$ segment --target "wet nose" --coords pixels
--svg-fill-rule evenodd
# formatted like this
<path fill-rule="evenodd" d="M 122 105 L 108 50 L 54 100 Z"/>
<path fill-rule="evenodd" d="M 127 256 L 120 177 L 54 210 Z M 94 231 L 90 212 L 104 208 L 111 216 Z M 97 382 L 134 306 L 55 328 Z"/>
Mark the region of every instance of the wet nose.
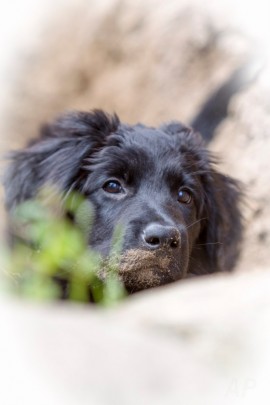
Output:
<path fill-rule="evenodd" d="M 172 226 L 168 226 L 152 223 L 147 226 L 144 230 L 142 235 L 144 243 L 148 248 L 154 250 L 163 247 L 174 249 L 178 248 L 180 244 L 180 234 L 177 228 Z"/>

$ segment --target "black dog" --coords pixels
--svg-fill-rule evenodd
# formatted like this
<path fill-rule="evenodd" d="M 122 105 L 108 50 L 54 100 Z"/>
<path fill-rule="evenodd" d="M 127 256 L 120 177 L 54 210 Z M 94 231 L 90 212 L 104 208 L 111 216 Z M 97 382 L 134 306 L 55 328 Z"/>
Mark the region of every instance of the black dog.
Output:
<path fill-rule="evenodd" d="M 24 200 L 34 197 L 42 186 L 48 182 L 56 184 L 64 193 L 75 189 L 86 196 L 93 203 L 95 214 L 94 223 L 89 239 L 89 244 L 95 249 L 105 256 L 109 253 L 112 235 L 116 224 L 120 223 L 124 230 L 123 254 L 120 265 L 120 274 L 130 292 L 168 283 L 185 277 L 190 274 L 199 275 L 232 269 L 238 256 L 242 230 L 240 207 L 241 192 L 236 181 L 218 172 L 215 167 L 215 162 L 205 147 L 202 139 L 199 134 L 177 122 L 165 124 L 159 128 L 151 128 L 140 124 L 133 126 L 122 124 L 116 115 L 110 116 L 99 110 L 91 112 L 75 112 L 64 115 L 51 124 L 42 128 L 40 138 L 24 150 L 15 153 L 6 178 L 6 203 L 9 210 Z"/>

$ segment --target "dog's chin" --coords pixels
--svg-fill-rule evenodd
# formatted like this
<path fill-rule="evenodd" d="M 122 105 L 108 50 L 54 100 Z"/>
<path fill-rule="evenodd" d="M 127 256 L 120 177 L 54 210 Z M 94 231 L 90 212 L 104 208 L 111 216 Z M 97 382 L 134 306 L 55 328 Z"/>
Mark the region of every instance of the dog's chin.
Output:
<path fill-rule="evenodd" d="M 185 277 L 186 273 L 186 266 L 177 264 L 173 257 L 169 256 L 162 252 L 158 254 L 154 251 L 148 251 L 140 249 L 133 249 L 127 251 L 121 258 L 119 268 L 119 275 L 129 293 L 137 292 L 138 291 L 167 284 Z"/>

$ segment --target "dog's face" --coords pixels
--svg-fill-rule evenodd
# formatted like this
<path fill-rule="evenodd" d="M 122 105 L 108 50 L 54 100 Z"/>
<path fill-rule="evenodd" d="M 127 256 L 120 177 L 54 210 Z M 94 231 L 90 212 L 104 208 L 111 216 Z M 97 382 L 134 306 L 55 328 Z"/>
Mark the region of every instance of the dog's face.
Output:
<path fill-rule="evenodd" d="M 90 158 L 88 164 L 89 175 L 83 189 L 93 204 L 95 213 L 95 220 L 90 240 L 90 244 L 105 256 L 109 253 L 112 235 L 116 225 L 120 224 L 123 230 L 123 257 L 120 266 L 120 273 L 124 279 L 128 288 L 134 290 L 144 288 L 148 286 L 159 285 L 183 278 L 187 273 L 190 256 L 201 227 L 203 204 L 202 185 L 200 179 L 195 170 L 190 174 L 190 166 L 194 169 L 195 161 L 188 153 L 181 153 L 181 143 L 177 136 L 174 137 L 162 130 L 153 129 L 141 126 L 134 126 L 127 131 L 124 127 L 119 126 L 117 131 L 109 136 L 106 145 Z"/>
<path fill-rule="evenodd" d="M 100 111 L 93 113 L 68 115 L 45 128 L 41 139 L 25 151 L 17 153 L 7 183 L 7 203 L 12 206 L 22 200 L 32 197 L 46 181 L 54 182 L 65 191 L 76 188 L 92 202 L 94 213 L 94 223 L 89 234 L 89 244 L 105 257 L 110 253 L 113 234 L 116 225 L 120 225 L 123 235 L 119 274 L 130 292 L 161 285 L 183 278 L 188 274 L 202 274 L 229 269 L 233 264 L 237 255 L 241 229 L 241 222 L 238 204 L 240 195 L 235 182 L 231 179 L 218 173 L 214 168 L 200 136 L 195 132 L 179 123 L 172 123 L 157 129 L 141 125 L 129 126 L 121 124 L 116 117 L 109 117 Z"/>

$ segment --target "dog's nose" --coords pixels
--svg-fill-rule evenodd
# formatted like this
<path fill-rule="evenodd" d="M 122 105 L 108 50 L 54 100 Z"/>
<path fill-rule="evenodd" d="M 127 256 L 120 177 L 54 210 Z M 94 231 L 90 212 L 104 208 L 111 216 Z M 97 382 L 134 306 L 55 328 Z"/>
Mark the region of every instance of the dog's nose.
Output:
<path fill-rule="evenodd" d="M 158 249 L 162 247 L 166 247 L 174 249 L 180 245 L 180 234 L 177 228 L 170 226 L 166 226 L 158 224 L 152 223 L 147 226 L 144 230 L 142 235 L 145 244 L 148 248 L 153 249 Z"/>

